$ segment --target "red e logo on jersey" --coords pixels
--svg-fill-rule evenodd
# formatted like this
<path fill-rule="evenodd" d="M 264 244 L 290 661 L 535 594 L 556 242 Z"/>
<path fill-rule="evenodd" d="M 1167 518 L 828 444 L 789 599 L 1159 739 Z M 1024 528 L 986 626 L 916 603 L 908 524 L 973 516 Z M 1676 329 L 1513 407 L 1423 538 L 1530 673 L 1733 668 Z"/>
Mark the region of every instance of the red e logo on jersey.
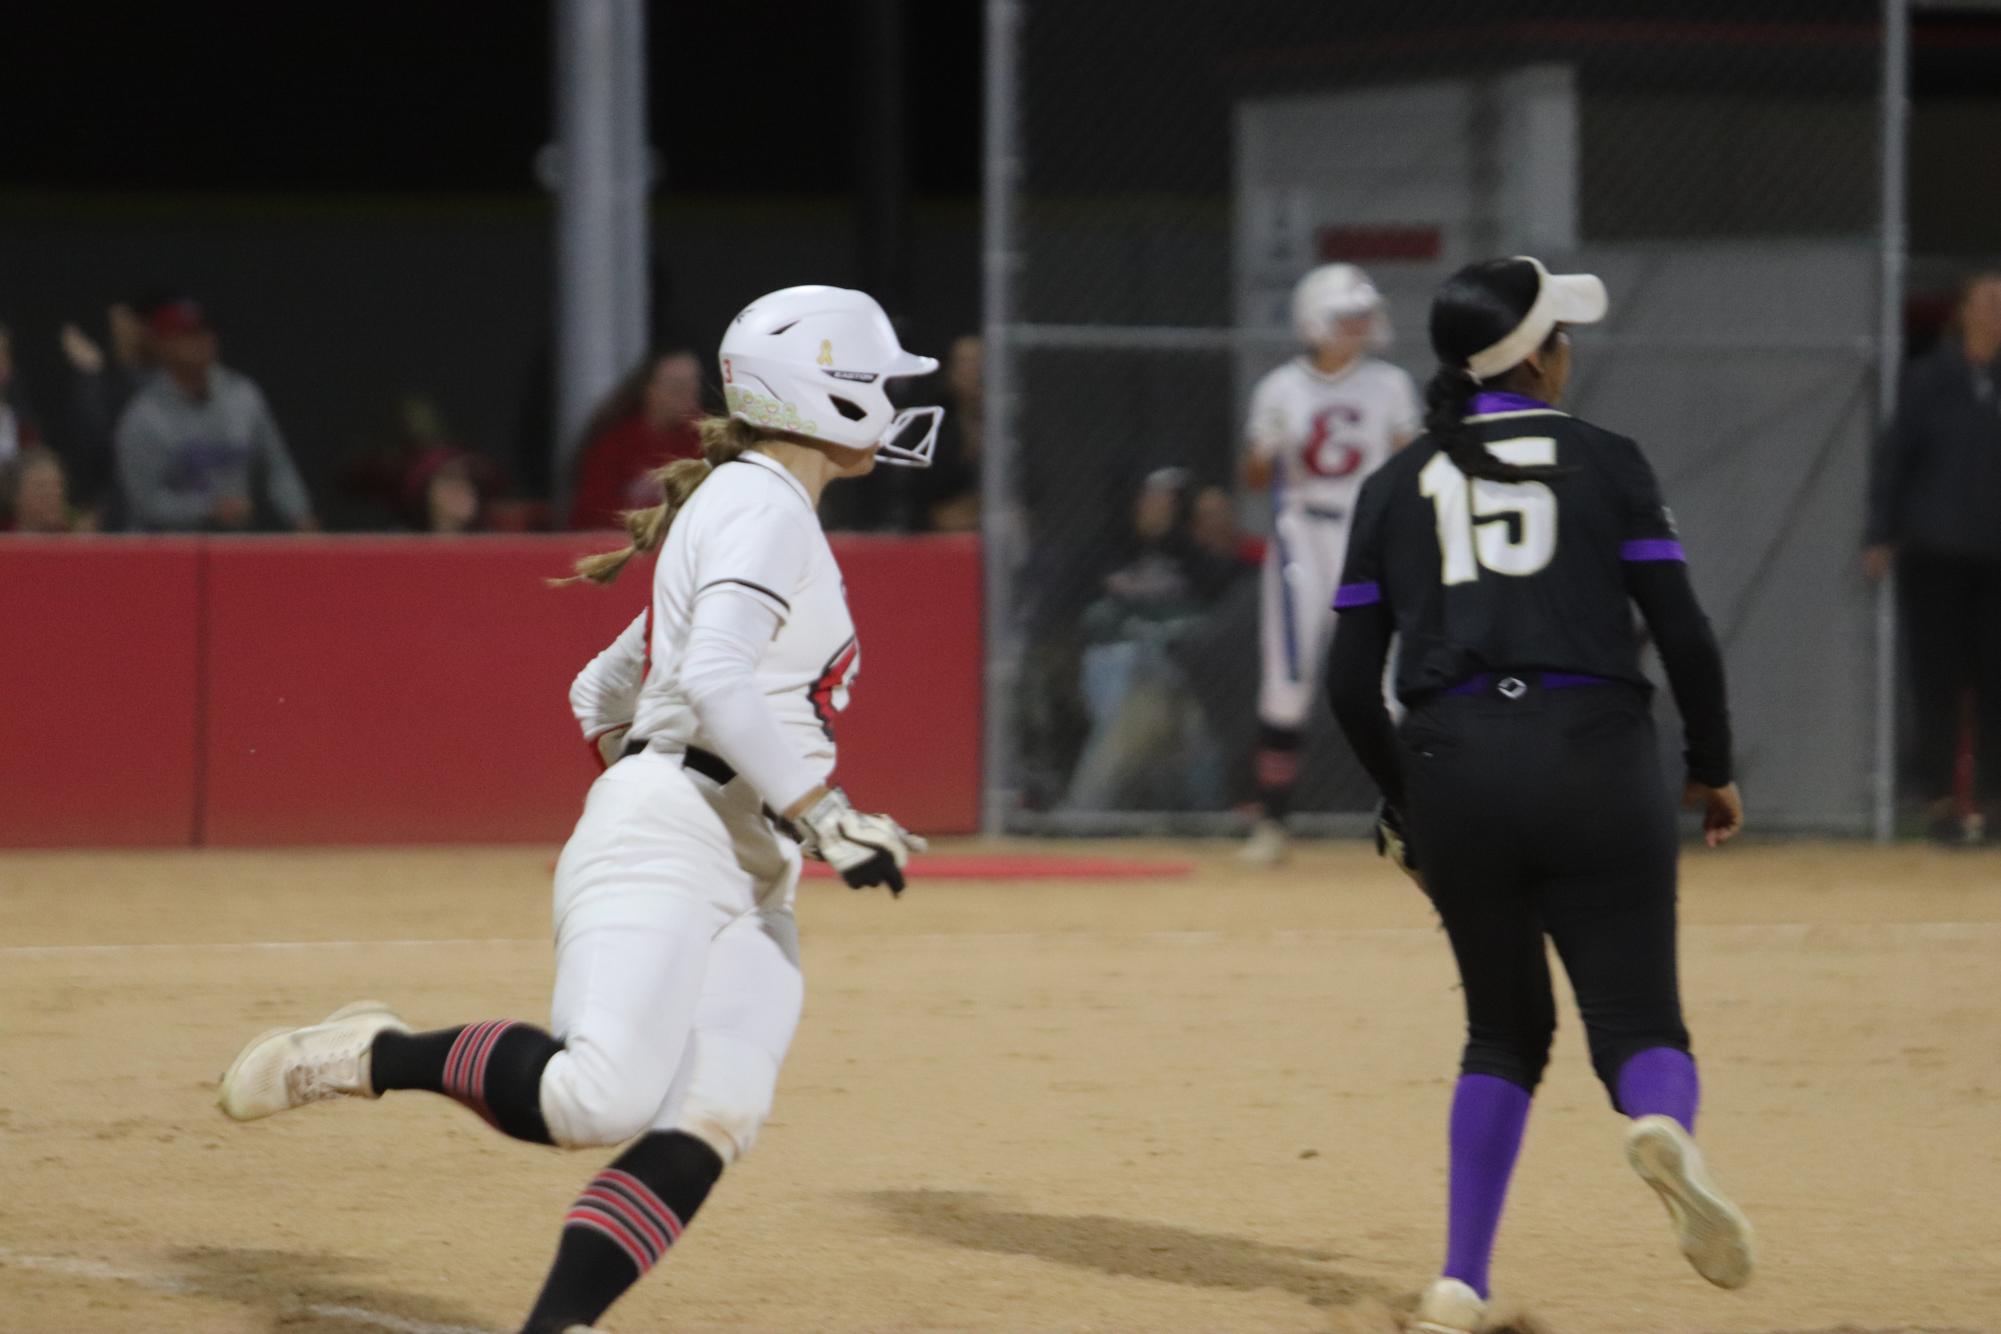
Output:
<path fill-rule="evenodd" d="M 1366 442 L 1356 440 L 1363 418 L 1361 412 L 1349 405 L 1337 404 L 1321 411 L 1312 419 L 1311 430 L 1301 452 L 1301 462 L 1307 472 L 1319 477 L 1340 478 L 1351 476 L 1360 469 L 1366 456 L 1363 446 Z"/>
<path fill-rule="evenodd" d="M 858 641 L 851 637 L 830 658 L 808 692 L 810 703 L 825 735 L 831 740 L 834 736 L 833 725 L 835 713 L 846 709 L 848 692 L 858 660 Z"/>

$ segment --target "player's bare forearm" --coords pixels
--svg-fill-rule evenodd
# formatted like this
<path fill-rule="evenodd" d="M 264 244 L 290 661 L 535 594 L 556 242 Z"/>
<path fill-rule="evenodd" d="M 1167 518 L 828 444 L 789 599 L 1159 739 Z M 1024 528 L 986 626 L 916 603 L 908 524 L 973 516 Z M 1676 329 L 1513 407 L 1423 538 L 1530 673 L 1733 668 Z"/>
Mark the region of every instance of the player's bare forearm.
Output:
<path fill-rule="evenodd" d="M 796 801 L 792 803 L 781 812 L 784 819 L 796 821 L 808 809 L 830 793 L 830 789 L 825 783 L 816 785 Z"/>

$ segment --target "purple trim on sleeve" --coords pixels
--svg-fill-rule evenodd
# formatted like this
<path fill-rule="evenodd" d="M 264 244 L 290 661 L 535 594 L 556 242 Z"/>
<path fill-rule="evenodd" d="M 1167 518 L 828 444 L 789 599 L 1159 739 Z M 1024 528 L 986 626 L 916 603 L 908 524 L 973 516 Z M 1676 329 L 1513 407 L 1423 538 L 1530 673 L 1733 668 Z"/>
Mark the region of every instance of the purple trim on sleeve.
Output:
<path fill-rule="evenodd" d="M 1334 610 L 1345 610 L 1379 603 L 1383 599 L 1380 584 L 1376 582 L 1366 582 L 1343 585 L 1338 589 L 1332 604 Z"/>
<path fill-rule="evenodd" d="M 1630 562 L 1645 562 L 1664 561 L 1685 562 L 1686 558 L 1682 542 L 1672 539 L 1643 539 L 1626 541 L 1621 548 L 1621 559 Z"/>
<path fill-rule="evenodd" d="M 1467 415 L 1482 415 L 1504 412 L 1547 409 L 1549 404 L 1525 395 L 1502 391 L 1481 391 L 1472 396 L 1467 411 Z"/>

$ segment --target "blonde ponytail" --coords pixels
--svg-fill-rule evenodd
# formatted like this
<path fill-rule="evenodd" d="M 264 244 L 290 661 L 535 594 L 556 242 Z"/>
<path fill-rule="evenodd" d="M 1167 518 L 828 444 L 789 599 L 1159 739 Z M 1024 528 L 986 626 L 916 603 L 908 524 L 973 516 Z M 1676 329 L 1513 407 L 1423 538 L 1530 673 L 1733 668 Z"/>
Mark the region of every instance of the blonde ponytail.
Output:
<path fill-rule="evenodd" d="M 649 477 L 662 488 L 662 501 L 652 507 L 624 512 L 621 516 L 630 539 L 624 549 L 584 557 L 575 562 L 575 575 L 549 581 L 556 585 L 585 582 L 609 585 L 635 556 L 654 552 L 661 546 L 677 514 L 715 467 L 735 459 L 764 440 L 779 438 L 775 432 L 769 432 L 735 418 L 711 418 L 702 419 L 697 425 L 703 453 L 703 458 L 676 460 L 653 471 Z"/>

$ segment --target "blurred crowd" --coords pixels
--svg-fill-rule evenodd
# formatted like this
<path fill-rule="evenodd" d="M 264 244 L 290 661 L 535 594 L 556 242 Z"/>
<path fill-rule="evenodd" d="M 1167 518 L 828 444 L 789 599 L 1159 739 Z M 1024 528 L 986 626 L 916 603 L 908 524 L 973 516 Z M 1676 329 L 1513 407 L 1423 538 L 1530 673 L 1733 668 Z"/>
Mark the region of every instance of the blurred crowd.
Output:
<path fill-rule="evenodd" d="M 622 511 L 653 504 L 652 470 L 699 451 L 695 422 L 721 407 L 704 359 L 690 348 L 669 347 L 647 357 L 598 405 L 577 440 L 563 503 L 516 485 L 492 454 L 457 438 L 433 398 L 416 392 L 398 397 L 329 470 L 335 496 L 313 496 L 273 408 L 256 381 L 222 361 L 223 340 L 200 301 L 175 292 L 109 306 L 98 329 L 71 322 L 58 331 L 61 383 L 24 390 L 16 373 L 13 331 L 0 324 L 0 531 L 47 534 L 101 531 L 155 533 L 315 532 L 330 500 L 347 528 L 441 534 L 616 527 Z M 828 518 L 829 526 L 900 531 L 967 531 L 979 526 L 981 340 L 971 335 L 955 341 L 941 383 L 920 388 L 949 409 L 933 470 L 882 470 Z"/>
<path fill-rule="evenodd" d="M 16 377 L 12 330 L 0 330 L 0 522 L 13 531 L 52 533 L 99 530 L 170 532 L 282 529 L 310 532 L 317 526 L 312 505 L 267 401 L 253 380 L 219 363 L 219 342 L 198 301 L 167 295 L 145 302 L 110 306 L 101 340 L 72 323 L 58 333 L 68 378 L 53 403 L 38 403 L 23 393 Z"/>

